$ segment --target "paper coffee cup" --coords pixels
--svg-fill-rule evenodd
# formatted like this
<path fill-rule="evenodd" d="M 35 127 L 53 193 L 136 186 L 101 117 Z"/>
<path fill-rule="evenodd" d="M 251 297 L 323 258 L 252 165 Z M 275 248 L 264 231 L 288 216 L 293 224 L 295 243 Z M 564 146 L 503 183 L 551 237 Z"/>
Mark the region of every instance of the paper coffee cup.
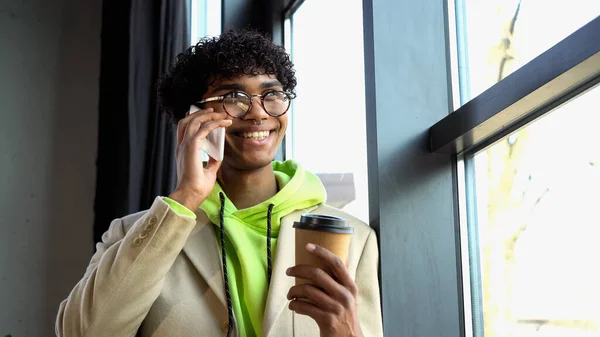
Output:
<path fill-rule="evenodd" d="M 305 214 L 301 216 L 300 221 L 294 222 L 295 234 L 295 259 L 296 265 L 311 265 L 322 269 L 332 276 L 328 266 L 323 261 L 306 250 L 306 244 L 312 243 L 327 249 L 337 256 L 345 263 L 347 262 L 349 246 L 351 238 L 354 232 L 354 228 L 349 225 L 348 221 L 342 218 L 333 216 L 316 214 Z M 296 284 L 312 283 L 310 281 L 296 277 Z"/>

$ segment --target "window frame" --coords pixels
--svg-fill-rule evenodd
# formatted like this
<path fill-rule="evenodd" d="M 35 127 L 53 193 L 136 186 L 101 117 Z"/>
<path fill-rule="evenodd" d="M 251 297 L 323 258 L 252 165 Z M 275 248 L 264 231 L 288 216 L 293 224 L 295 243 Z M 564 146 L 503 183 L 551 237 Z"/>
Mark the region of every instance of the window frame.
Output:
<path fill-rule="evenodd" d="M 303 4 L 305 0 L 288 0 L 286 5 L 282 11 L 281 30 L 282 28 L 282 45 L 285 47 L 293 61 L 293 34 L 292 34 L 294 25 L 293 22 L 293 16 L 297 10 Z M 292 102 L 292 106 L 290 108 L 292 112 L 290 115 L 288 125 L 288 129 L 284 138 L 284 142 L 282 145 L 284 148 L 284 159 L 289 159 L 293 158 L 294 136 L 295 117 L 294 110 L 294 102 Z M 288 28 L 286 23 L 290 23 Z M 286 31 L 287 28 L 290 31 Z"/>
<path fill-rule="evenodd" d="M 446 153 L 457 154 L 463 152 L 472 152 L 487 146 L 511 132 L 534 120 L 600 82 L 600 16 L 599 16 L 493 86 L 460 107 L 430 128 L 430 152 L 435 153 Z"/>

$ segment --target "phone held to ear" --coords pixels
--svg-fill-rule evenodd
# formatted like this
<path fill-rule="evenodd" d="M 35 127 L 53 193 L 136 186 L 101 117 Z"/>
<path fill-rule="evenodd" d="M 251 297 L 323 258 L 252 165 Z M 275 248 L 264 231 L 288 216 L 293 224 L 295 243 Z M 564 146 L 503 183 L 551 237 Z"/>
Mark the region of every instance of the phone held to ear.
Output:
<path fill-rule="evenodd" d="M 209 133 L 203 143 L 202 149 L 211 157 L 216 160 L 222 161 L 224 157 L 225 127 L 219 127 Z M 196 106 L 191 104 L 190 109 L 190 115 L 199 110 L 201 110 Z"/>

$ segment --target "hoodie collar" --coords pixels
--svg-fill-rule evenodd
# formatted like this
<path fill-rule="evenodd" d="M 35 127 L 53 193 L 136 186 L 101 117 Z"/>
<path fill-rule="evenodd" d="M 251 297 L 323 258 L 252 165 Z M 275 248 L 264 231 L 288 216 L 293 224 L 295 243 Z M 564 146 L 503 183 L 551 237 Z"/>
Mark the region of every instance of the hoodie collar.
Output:
<path fill-rule="evenodd" d="M 323 185 L 317 176 L 307 171 L 299 164 L 293 160 L 289 160 L 284 162 L 272 162 L 273 170 L 279 186 L 281 190 L 271 198 L 254 206 L 239 210 L 235 206 L 226 196 L 225 201 L 224 213 L 225 217 L 234 217 L 243 222 L 257 227 L 266 229 L 265 219 L 269 205 L 273 204 L 273 230 L 278 231 L 280 224 L 280 219 L 294 211 L 314 206 L 326 202 L 326 192 Z M 217 182 L 210 195 L 201 206 L 213 223 L 218 223 L 220 204 L 219 193 L 224 192 L 221 186 Z"/>

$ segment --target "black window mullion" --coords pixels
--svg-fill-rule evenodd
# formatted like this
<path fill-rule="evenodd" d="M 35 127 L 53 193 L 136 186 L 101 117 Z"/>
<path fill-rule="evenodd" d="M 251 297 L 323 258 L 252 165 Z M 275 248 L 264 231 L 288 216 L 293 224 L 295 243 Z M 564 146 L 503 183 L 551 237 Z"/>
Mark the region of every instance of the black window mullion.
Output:
<path fill-rule="evenodd" d="M 371 224 L 378 232 L 381 256 L 381 286 L 385 336 L 459 337 L 464 335 L 461 270 L 459 250 L 456 174 L 456 158 L 450 154 L 434 155 L 428 153 L 428 128 L 437 121 L 445 117 L 451 109 L 451 86 L 449 66 L 447 9 L 445 1 L 425 0 L 363 0 L 368 157 L 370 210 Z"/>

